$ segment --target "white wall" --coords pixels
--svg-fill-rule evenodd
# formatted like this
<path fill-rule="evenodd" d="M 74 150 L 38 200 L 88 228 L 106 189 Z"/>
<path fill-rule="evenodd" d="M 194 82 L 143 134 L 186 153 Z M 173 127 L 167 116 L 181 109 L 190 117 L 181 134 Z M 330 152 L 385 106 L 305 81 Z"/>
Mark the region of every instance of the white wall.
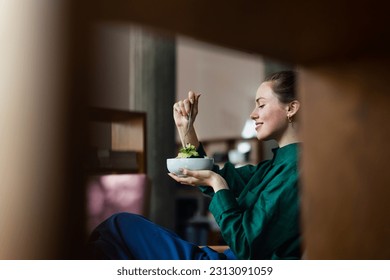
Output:
<path fill-rule="evenodd" d="M 264 64 L 261 57 L 208 44 L 184 37 L 178 37 L 177 42 L 177 100 L 185 98 L 190 90 L 203 93 L 200 99 L 199 109 L 200 111 L 195 125 L 200 139 L 211 139 L 229 137 L 239 137 L 246 121 L 254 107 L 254 102 L 256 91 L 264 76 Z"/>

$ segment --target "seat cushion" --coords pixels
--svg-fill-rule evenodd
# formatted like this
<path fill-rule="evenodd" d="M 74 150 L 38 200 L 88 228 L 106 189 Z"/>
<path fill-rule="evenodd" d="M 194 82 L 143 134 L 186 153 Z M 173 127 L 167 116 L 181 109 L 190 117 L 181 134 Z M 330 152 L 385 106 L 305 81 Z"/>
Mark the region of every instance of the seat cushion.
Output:
<path fill-rule="evenodd" d="M 146 174 L 117 174 L 113 175 L 106 175 L 90 177 L 87 184 L 87 229 L 90 232 L 99 224 L 113 214 L 120 212 L 126 212 L 140 214 L 144 216 L 148 216 L 149 200 L 149 186 Z"/>

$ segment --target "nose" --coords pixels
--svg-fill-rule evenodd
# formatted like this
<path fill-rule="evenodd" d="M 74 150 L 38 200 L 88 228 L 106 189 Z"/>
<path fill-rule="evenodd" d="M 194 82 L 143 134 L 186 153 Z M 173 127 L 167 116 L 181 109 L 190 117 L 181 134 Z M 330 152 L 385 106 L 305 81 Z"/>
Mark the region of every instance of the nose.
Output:
<path fill-rule="evenodd" d="M 250 115 L 250 117 L 252 120 L 256 120 L 259 116 L 258 116 L 256 108 L 255 108 Z"/>

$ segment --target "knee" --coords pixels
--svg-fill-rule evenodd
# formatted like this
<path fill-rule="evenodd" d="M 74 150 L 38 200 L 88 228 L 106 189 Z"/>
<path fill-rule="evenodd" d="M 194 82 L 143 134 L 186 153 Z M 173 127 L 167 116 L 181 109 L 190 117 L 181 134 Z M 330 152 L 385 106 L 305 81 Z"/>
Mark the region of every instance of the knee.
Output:
<path fill-rule="evenodd" d="M 125 223 L 126 224 L 131 224 L 138 223 L 147 219 L 137 214 L 125 212 L 120 212 L 112 215 L 107 218 L 103 221 L 96 227 L 94 231 L 104 228 L 111 227 L 116 225 Z"/>
<path fill-rule="evenodd" d="M 123 221 L 132 222 L 136 222 L 142 220 L 146 220 L 146 218 L 138 214 L 131 213 L 127 212 L 120 212 L 113 214 L 110 218 L 109 216 L 108 220 Z"/>
<path fill-rule="evenodd" d="M 151 223 L 150 222 L 150 221 L 144 217 L 138 214 L 131 213 L 125 212 L 122 212 L 114 214 L 106 220 L 106 223 L 118 227 L 125 227 L 127 228 L 132 227 L 135 225 L 139 226 L 147 224 Z"/>

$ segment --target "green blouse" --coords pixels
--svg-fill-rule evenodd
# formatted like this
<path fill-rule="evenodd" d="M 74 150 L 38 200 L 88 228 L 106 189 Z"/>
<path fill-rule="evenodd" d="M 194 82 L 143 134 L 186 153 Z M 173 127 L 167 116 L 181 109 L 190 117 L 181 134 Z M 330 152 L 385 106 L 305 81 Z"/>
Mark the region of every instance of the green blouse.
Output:
<path fill-rule="evenodd" d="M 274 155 L 272 159 L 261 162 L 256 166 L 250 165 L 236 168 L 231 163 L 227 162 L 221 170 L 216 164 L 212 170 L 221 175 L 227 182 L 229 189 L 219 191 L 215 194 L 211 187 L 200 187 L 201 191 L 213 197 L 208 207 L 220 227 L 222 236 L 238 259 L 297 259 L 301 258 L 299 219 L 298 160 L 298 152 L 299 144 L 293 143 L 280 148 L 273 149 Z M 202 156 L 206 155 L 201 144 L 197 150 Z"/>

